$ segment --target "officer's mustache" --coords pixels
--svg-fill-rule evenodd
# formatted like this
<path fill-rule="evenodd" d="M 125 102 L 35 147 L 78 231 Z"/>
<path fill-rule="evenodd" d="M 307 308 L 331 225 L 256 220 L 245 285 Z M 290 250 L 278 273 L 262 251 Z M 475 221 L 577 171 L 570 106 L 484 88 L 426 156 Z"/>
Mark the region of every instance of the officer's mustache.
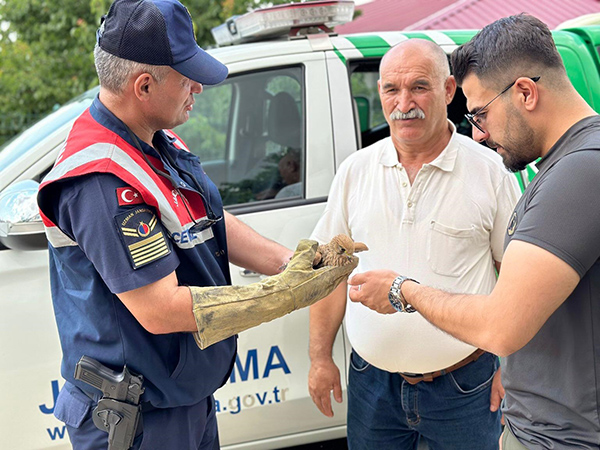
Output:
<path fill-rule="evenodd" d="M 408 111 L 409 112 L 404 113 L 399 110 L 394 110 L 390 115 L 390 120 L 397 120 L 420 119 L 425 119 L 425 114 L 420 108 L 416 107 Z"/>

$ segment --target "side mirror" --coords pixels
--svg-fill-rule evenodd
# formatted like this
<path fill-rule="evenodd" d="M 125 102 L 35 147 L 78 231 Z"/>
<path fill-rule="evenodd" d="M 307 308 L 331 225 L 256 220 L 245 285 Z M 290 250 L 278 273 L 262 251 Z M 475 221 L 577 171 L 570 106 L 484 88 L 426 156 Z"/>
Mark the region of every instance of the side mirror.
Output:
<path fill-rule="evenodd" d="M 36 200 L 39 184 L 31 179 L 14 183 L 0 193 L 0 243 L 4 246 L 16 250 L 34 250 L 47 249 L 47 241 L 43 224 L 39 212 Z"/>

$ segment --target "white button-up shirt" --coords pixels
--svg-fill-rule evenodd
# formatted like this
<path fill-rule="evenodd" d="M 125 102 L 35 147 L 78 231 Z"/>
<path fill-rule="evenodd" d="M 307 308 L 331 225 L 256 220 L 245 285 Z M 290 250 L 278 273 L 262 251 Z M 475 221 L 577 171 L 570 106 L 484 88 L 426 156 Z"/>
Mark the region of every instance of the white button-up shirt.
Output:
<path fill-rule="evenodd" d="M 348 234 L 356 241 L 364 242 L 370 249 L 358 255 L 360 260 L 356 273 L 379 269 L 389 269 L 418 280 L 423 284 L 457 293 L 490 293 L 496 281 L 494 261 L 501 261 L 506 227 L 520 193 L 516 178 L 505 169 L 499 155 L 464 136 L 457 134 L 451 124 L 453 135 L 447 146 L 435 160 L 422 166 L 411 185 L 406 171 L 398 161 L 398 155 L 391 139 L 387 138 L 352 155 L 343 162 L 333 182 L 325 212 L 313 232 L 313 239 L 323 243 L 340 233 Z M 361 357 L 378 368 L 392 372 L 425 373 L 448 367 L 468 356 L 476 348 L 459 341 L 430 324 L 419 313 L 382 315 L 360 304 L 348 301 L 345 318 L 348 336 L 353 347 Z"/>

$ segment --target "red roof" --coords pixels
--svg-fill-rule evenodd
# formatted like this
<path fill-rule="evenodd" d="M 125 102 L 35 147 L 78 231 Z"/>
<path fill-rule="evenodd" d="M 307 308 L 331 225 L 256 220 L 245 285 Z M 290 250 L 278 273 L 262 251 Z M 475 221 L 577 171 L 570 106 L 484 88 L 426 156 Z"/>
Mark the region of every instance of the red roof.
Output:
<path fill-rule="evenodd" d="M 456 0 L 377 0 L 358 6 L 354 9 L 362 11 L 362 15 L 351 22 L 334 27 L 336 32 L 342 34 L 356 33 L 370 31 L 394 31 L 401 30 L 410 25 L 456 2 Z"/>
<path fill-rule="evenodd" d="M 587 14 L 600 12 L 600 0 L 436 0 L 375 0 L 355 8 L 362 11 L 362 15 L 350 23 L 335 27 L 336 32 L 342 34 L 376 31 L 422 30 L 431 29 L 478 29 L 502 17 L 525 12 L 532 14 L 546 23 L 551 30 L 564 21 Z"/>
<path fill-rule="evenodd" d="M 547 24 L 549 28 L 553 29 L 566 20 L 571 19 L 587 14 L 600 12 L 600 0 L 505 0 L 501 1 L 493 0 L 459 0 L 442 10 L 416 22 L 404 29 L 422 30 L 431 29 L 478 29 L 500 18 L 524 12 L 535 16 Z"/>

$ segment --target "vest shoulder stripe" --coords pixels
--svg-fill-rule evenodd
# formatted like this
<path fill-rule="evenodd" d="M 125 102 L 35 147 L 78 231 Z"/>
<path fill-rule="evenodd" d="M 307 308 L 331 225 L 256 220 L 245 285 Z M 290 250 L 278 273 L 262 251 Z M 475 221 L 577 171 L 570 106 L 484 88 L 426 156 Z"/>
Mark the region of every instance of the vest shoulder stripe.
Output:
<path fill-rule="evenodd" d="M 77 119 L 62 152 L 58 156 L 55 166 L 45 178 L 40 186 L 40 190 L 54 181 L 93 173 L 110 173 L 118 177 L 140 193 L 145 203 L 156 208 L 162 223 L 180 248 L 191 248 L 213 237 L 210 228 L 192 236 L 190 230 L 194 223 L 185 210 L 177 207 L 176 195 L 172 186 L 158 176 L 148 165 L 139 151 L 122 138 L 118 134 L 96 122 L 88 110 Z M 176 146 L 187 150 L 186 146 L 180 141 L 175 133 L 169 132 L 171 136 L 177 140 Z M 46 220 L 46 226 L 55 227 L 51 220 Z"/>
<path fill-rule="evenodd" d="M 167 198 L 167 192 L 170 196 L 170 189 L 162 184 L 158 184 L 154 173 L 141 167 L 128 153 L 114 144 L 102 143 L 95 143 L 64 159 L 52 169 L 43 182 L 41 188 L 45 187 L 49 183 L 57 180 L 95 172 L 106 173 L 112 173 L 139 191 L 147 204 L 157 208 L 163 223 L 170 232 L 182 232 L 184 227 Z"/>
<path fill-rule="evenodd" d="M 47 238 L 50 244 L 55 248 L 65 247 L 70 246 L 77 246 L 78 244 L 61 231 L 57 226 L 45 226 L 45 230 Z"/>

